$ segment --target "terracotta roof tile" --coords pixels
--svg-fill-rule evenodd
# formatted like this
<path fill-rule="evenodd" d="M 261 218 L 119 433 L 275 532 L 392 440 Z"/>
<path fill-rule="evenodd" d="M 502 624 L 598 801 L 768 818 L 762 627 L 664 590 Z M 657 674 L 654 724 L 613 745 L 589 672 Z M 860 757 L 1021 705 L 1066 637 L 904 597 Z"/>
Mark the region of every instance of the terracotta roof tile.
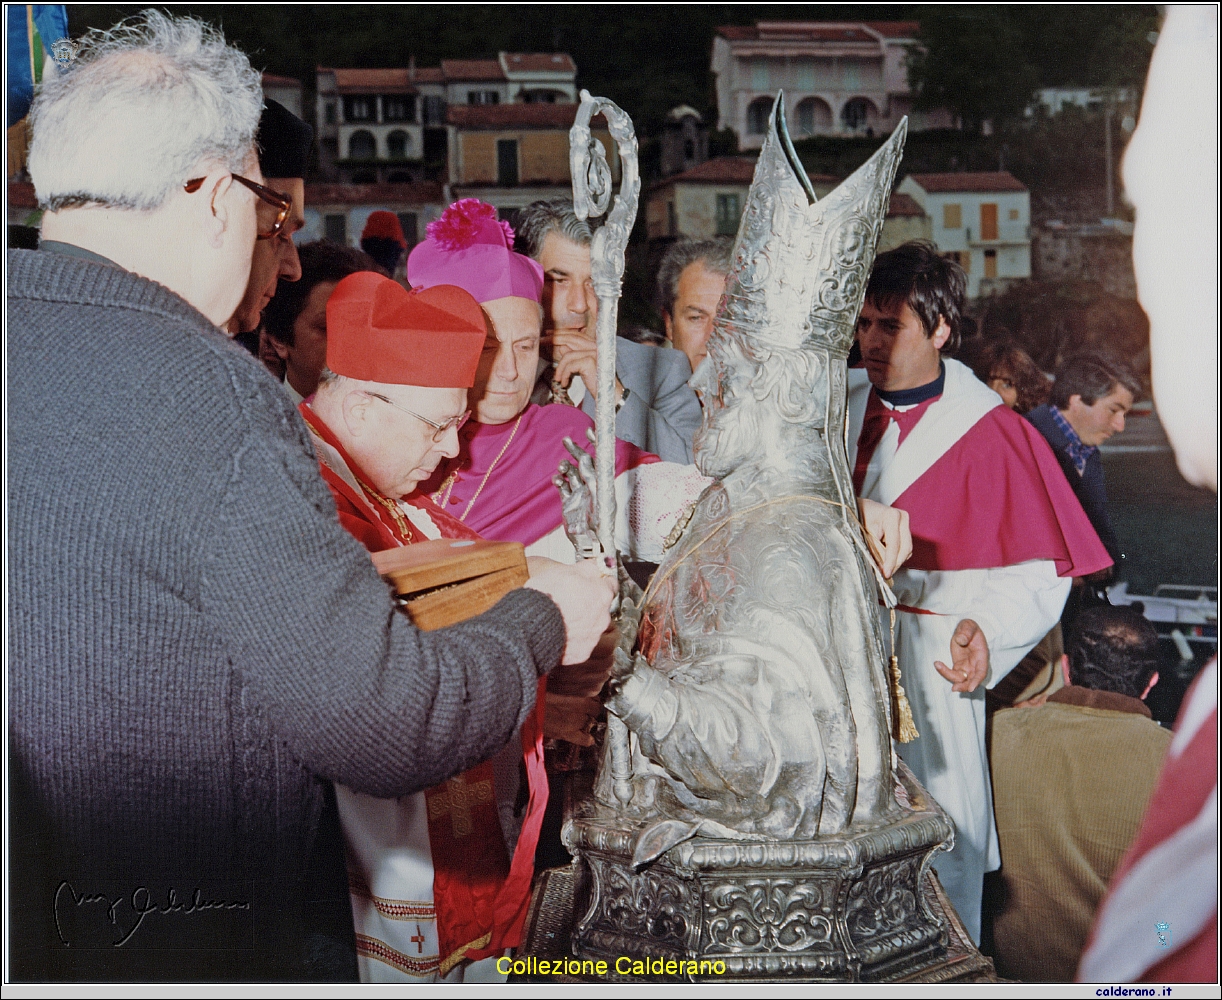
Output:
<path fill-rule="evenodd" d="M 498 60 L 441 60 L 441 72 L 447 81 L 478 81 L 505 80 L 505 75 Z"/>
<path fill-rule="evenodd" d="M 565 53 L 504 53 L 505 66 L 512 72 L 553 72 L 576 73 L 576 67 L 572 57 Z"/>
<path fill-rule="evenodd" d="M 870 28 L 889 38 L 910 38 L 915 37 L 919 34 L 920 24 L 916 21 L 869 21 L 864 23 Z"/>
<path fill-rule="evenodd" d="M 444 83 L 444 75 L 440 67 L 417 67 L 415 71 L 414 82 L 419 83 Z"/>
<path fill-rule="evenodd" d="M 756 162 L 754 157 L 725 156 L 712 159 L 689 170 L 657 182 L 651 187 L 658 188 L 677 182 L 703 184 L 733 184 L 745 186 L 749 185 L 753 179 Z M 808 176 L 813 185 L 820 187 L 831 187 L 839 183 L 840 178 L 824 174 L 813 174 Z"/>
<path fill-rule="evenodd" d="M 914 21 L 880 22 L 799 22 L 779 21 L 775 22 L 758 22 L 753 26 L 734 25 L 716 28 L 717 34 L 731 41 L 748 41 L 765 39 L 780 40 L 843 42 L 876 42 L 874 36 L 864 29 L 869 28 L 887 38 L 902 38 L 913 37 L 919 29 L 919 23 Z"/>
<path fill-rule="evenodd" d="M 295 87 L 300 89 L 302 85 L 301 81 L 295 78 L 263 72 L 262 75 L 262 84 L 265 88 L 269 86 L 276 87 Z"/>
<path fill-rule="evenodd" d="M 876 39 L 860 26 L 808 24 L 773 28 L 761 27 L 759 35 L 760 39 L 842 42 L 861 42 L 877 44 Z"/>
<path fill-rule="evenodd" d="M 447 123 L 460 128 L 535 128 L 568 129 L 573 125 L 578 108 L 577 104 L 515 103 L 494 105 L 450 105 L 447 109 Z M 600 115 L 591 120 L 594 128 L 607 129 L 605 119 Z"/>
<path fill-rule="evenodd" d="M 758 29 L 753 26 L 728 25 L 716 28 L 716 33 L 729 40 L 751 40 L 759 37 Z"/>
<path fill-rule="evenodd" d="M 754 174 L 756 158 L 724 156 L 717 157 L 681 173 L 665 179 L 663 184 L 676 182 L 693 183 L 750 184 Z"/>
<path fill-rule="evenodd" d="M 901 216 L 921 217 L 926 214 L 917 201 L 910 196 L 902 193 L 896 192 L 890 196 L 889 208 L 887 213 L 888 217 Z"/>
<path fill-rule="evenodd" d="M 306 184 L 305 189 L 305 204 L 310 207 L 333 205 L 397 204 L 418 205 L 444 202 L 441 184 L 432 182 L 416 183 L 352 184 Z"/>
<path fill-rule="evenodd" d="M 914 174 L 908 175 L 927 192 L 1021 192 L 1029 190 L 1020 181 L 1007 171 L 1000 172 L 971 172 Z"/>
<path fill-rule="evenodd" d="M 340 93 L 371 92 L 413 94 L 415 89 L 408 77 L 407 68 L 383 69 L 336 69 L 330 70 L 334 75 L 337 88 Z"/>

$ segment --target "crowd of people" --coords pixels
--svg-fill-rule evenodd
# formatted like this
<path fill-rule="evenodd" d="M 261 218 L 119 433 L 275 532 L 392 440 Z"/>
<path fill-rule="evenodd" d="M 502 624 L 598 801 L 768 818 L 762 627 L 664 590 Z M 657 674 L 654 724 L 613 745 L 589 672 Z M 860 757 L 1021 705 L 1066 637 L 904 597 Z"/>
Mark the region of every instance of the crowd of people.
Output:
<path fill-rule="evenodd" d="M 393 213 L 373 213 L 357 248 L 293 239 L 301 226 L 312 129 L 263 93 L 248 59 L 200 22 L 152 13 L 81 40 L 73 67 L 43 84 L 33 106 L 29 168 L 44 215 L 38 251 L 9 251 L 12 975 L 27 979 L 193 978 L 468 982 L 497 980 L 496 958 L 519 945 L 536 866 L 566 860 L 557 835 L 560 782 L 593 739 L 617 638 L 608 613 L 618 584 L 605 559 L 579 559 L 560 483 L 589 466 L 597 382 L 590 226 L 564 201 L 535 202 L 510 227 L 474 198 L 453 203 L 412 248 Z M 1108 518 L 1099 445 L 1123 426 L 1142 385 L 1122 362 L 1102 354 L 1069 357 L 1050 380 L 1014 344 L 975 345 L 971 368 L 955 359 L 965 318 L 966 277 L 929 243 L 909 243 L 876 258 L 857 329 L 860 363 L 848 372 L 848 456 L 866 535 L 900 602 L 895 644 L 920 738 L 895 748 L 954 823 L 954 846 L 933 864 L 968 933 L 990 941 L 1001 974 L 1031 980 L 1072 979 L 1108 884 L 1139 829 L 1171 739 L 1141 703 L 1158 678 L 1157 639 L 1141 616 L 1079 597 L 1111 577 L 1123 557 Z M 616 361 L 616 548 L 644 580 L 708 480 L 691 464 L 703 403 L 687 382 L 703 361 L 732 262 L 730 240 L 677 240 L 658 266 L 656 342 L 619 339 Z M 368 554 L 436 538 L 522 542 L 531 580 L 482 615 L 432 633 L 414 629 L 373 567 Z M 984 875 L 997 869 L 1009 891 L 982 928 Z M 987 721 L 985 694 L 1014 672 L 1008 703 Z"/>

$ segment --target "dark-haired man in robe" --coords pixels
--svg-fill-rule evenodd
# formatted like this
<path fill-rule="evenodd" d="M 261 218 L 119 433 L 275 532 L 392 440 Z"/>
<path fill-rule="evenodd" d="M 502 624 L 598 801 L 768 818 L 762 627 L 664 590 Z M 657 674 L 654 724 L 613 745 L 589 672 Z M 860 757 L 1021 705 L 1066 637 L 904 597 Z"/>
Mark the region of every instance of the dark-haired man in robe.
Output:
<path fill-rule="evenodd" d="M 954 849 L 934 862 L 940 878 L 972 938 L 979 939 L 983 874 L 999 866 L 985 744 L 984 689 L 1002 679 L 1059 619 L 1073 578 L 1095 572 L 1111 562 L 1042 436 L 963 365 L 941 355 L 956 348 L 966 280 L 961 269 L 926 243 L 908 243 L 877 257 L 857 327 L 864 369 L 849 370 L 849 457 L 857 495 L 908 511 L 913 542 L 913 558 L 894 578 L 900 604 L 895 645 L 920 738 L 897 747 L 901 756 L 950 816 L 956 828 Z"/>

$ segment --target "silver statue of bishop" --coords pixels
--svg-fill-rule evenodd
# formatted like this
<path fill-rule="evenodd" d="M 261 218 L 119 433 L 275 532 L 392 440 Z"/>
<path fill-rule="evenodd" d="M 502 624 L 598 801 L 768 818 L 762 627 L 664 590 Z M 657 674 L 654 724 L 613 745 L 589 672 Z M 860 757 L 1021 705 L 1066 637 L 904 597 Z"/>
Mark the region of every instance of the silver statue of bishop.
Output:
<path fill-rule="evenodd" d="M 844 440 L 846 361 L 902 150 L 906 120 L 866 164 L 819 202 L 785 130 L 783 98 L 778 96 L 752 184 L 707 357 L 691 380 L 703 403 L 704 420 L 695 442 L 696 465 L 715 481 L 701 496 L 642 599 L 637 594 L 640 624 L 636 656 L 622 652 L 607 707 L 630 731 L 631 793 L 625 805 L 622 748 L 618 795 L 609 758 L 604 761 L 594 792 L 600 807 L 637 819 L 640 832 L 634 859 L 640 865 L 690 837 L 782 840 L 811 838 L 884 823 L 898 813 L 892 769 L 887 671 L 878 613 L 879 591 L 859 525 Z M 624 602 L 630 626 L 635 603 Z"/>

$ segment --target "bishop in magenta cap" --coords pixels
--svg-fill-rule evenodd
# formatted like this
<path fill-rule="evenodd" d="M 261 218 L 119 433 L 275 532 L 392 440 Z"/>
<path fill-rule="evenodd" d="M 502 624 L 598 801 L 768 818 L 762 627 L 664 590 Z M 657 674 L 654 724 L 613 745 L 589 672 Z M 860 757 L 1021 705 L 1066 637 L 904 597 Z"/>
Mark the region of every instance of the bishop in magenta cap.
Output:
<path fill-rule="evenodd" d="M 508 297 L 524 298 L 539 303 L 542 298 L 544 275 L 541 266 L 531 258 L 513 251 L 513 231 L 508 223 L 497 219 L 495 208 L 476 199 L 462 199 L 451 205 L 439 219 L 429 224 L 426 231 L 428 238 L 413 249 L 408 259 L 407 276 L 412 286 L 427 288 L 442 284 L 454 284 L 468 290 L 481 304 Z"/>

